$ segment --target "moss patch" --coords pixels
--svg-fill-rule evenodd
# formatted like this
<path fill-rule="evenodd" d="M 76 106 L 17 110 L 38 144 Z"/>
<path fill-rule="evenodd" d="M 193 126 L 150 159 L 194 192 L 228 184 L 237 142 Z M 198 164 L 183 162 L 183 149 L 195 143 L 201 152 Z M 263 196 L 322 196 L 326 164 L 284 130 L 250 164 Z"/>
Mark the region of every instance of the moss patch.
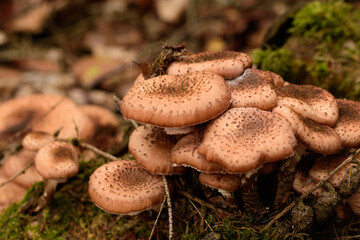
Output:
<path fill-rule="evenodd" d="M 290 34 L 283 46 L 279 47 L 270 46 L 265 43 L 263 49 L 258 49 L 253 52 L 254 64 L 262 69 L 272 71 L 281 75 L 286 80 L 293 83 L 302 84 L 312 84 L 327 89 L 338 98 L 348 98 L 356 100 L 360 100 L 360 28 L 358 27 L 360 23 L 360 10 L 355 8 L 351 4 L 336 0 L 332 1 L 315 1 L 307 4 L 293 15 L 292 25 L 286 31 Z M 279 35 L 284 34 L 279 31 Z"/>

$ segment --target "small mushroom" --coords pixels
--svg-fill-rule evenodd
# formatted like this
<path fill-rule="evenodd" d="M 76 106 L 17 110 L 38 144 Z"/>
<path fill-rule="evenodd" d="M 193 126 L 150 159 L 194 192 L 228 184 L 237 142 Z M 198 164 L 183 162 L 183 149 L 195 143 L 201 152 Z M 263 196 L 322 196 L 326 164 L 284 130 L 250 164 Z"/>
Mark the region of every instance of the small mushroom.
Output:
<path fill-rule="evenodd" d="M 55 141 L 55 137 L 52 135 L 46 132 L 40 131 L 36 131 L 28 133 L 22 140 L 22 145 L 24 148 L 25 149 L 36 152 L 42 147 L 51 142 Z"/>
<path fill-rule="evenodd" d="M 66 142 L 51 142 L 42 147 L 38 152 L 35 157 L 35 166 L 40 175 L 44 178 L 44 192 L 42 196 L 39 200 L 39 204 L 36 210 L 40 210 L 47 203 L 52 199 L 55 192 L 56 187 L 59 183 L 66 182 L 68 178 L 74 177 L 78 172 L 79 168 L 79 164 L 78 153 L 74 146 Z"/>
<path fill-rule="evenodd" d="M 97 206 L 105 211 L 116 214 L 126 214 L 133 215 L 161 204 L 165 196 L 165 192 L 163 182 L 161 176 L 151 174 L 139 166 L 135 161 L 120 160 L 105 164 L 96 169 L 90 177 L 89 184 L 89 194 L 92 200 Z"/>
<path fill-rule="evenodd" d="M 226 79 L 233 79 L 239 76 L 243 73 L 246 68 L 252 68 L 252 60 L 247 54 L 239 52 L 229 51 L 221 51 L 219 52 L 207 52 L 182 56 L 181 60 L 173 63 L 168 67 L 167 73 L 170 75 L 183 75 L 187 73 L 200 72 L 205 71 L 215 73 L 221 76 Z"/>

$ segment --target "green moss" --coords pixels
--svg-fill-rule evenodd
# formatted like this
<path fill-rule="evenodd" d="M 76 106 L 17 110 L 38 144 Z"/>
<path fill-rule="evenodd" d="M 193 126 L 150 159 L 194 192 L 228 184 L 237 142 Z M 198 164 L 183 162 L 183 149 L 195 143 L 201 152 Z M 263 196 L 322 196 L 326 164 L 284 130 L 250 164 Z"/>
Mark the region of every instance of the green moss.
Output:
<path fill-rule="evenodd" d="M 309 38 L 318 40 L 318 41 L 330 43 L 339 41 L 342 42 L 346 39 L 353 38 L 360 38 L 360 29 L 356 20 L 358 17 L 358 11 L 353 11 L 352 6 L 342 1 L 328 0 L 330 1 L 315 1 L 309 3 L 294 15 L 293 25 L 288 31 L 296 36 L 300 36 L 308 39 Z"/>
<path fill-rule="evenodd" d="M 269 48 L 263 50 L 261 49 L 257 49 L 253 51 L 252 58 L 254 63 L 258 68 L 274 72 L 284 77 L 287 76 L 287 75 L 292 67 L 292 54 L 289 50 L 282 48 L 281 48 L 274 50 L 273 50 Z"/>
<path fill-rule="evenodd" d="M 288 31 L 290 34 L 283 46 L 276 48 L 265 47 L 264 49 L 258 49 L 253 52 L 253 59 L 258 68 L 275 72 L 282 76 L 287 81 L 297 84 L 310 84 L 318 86 L 328 90 L 337 98 L 347 98 L 355 100 L 360 100 L 360 87 L 359 83 L 360 65 L 360 28 L 358 27 L 360 23 L 360 10 L 355 8 L 351 5 L 342 1 L 330 0 L 332 1 L 316 1 L 308 3 L 293 16 L 292 24 Z"/>

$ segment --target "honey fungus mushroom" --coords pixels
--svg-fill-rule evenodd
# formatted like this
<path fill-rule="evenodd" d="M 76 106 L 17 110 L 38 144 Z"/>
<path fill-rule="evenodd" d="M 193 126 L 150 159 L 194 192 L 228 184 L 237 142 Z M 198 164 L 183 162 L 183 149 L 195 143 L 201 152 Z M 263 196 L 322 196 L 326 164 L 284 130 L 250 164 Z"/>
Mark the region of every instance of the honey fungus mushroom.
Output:
<path fill-rule="evenodd" d="M 55 192 L 56 187 L 59 183 L 66 182 L 68 178 L 74 177 L 78 173 L 79 165 L 78 152 L 74 146 L 66 142 L 50 142 L 41 148 L 36 155 L 34 160 L 35 162 L 35 166 L 37 170 L 44 180 L 44 192 L 42 196 L 39 200 L 39 204 L 36 210 L 40 210 L 47 203 L 52 199 Z"/>
<path fill-rule="evenodd" d="M 207 52 L 182 56 L 181 60 L 176 62 L 172 63 L 167 70 L 168 75 L 182 75 L 188 73 L 197 72 L 201 72 L 205 71 L 215 73 L 221 76 L 226 79 L 232 79 L 237 77 L 243 73 L 246 68 L 252 67 L 252 60 L 247 54 L 239 52 L 229 51 L 221 51 L 217 52 Z"/>
<path fill-rule="evenodd" d="M 230 81 L 227 81 L 230 91 L 231 91 L 232 101 L 231 107 L 255 107 L 264 110 L 269 110 L 273 108 L 277 105 L 277 95 L 274 88 L 274 82 L 273 77 L 270 72 L 257 69 L 250 68 L 246 69 L 242 75 Z"/>
<path fill-rule="evenodd" d="M 139 84 L 134 84 L 124 97 L 121 103 L 121 112 L 125 119 L 132 120 L 142 123 L 150 124 L 163 127 L 184 127 L 199 124 L 210 120 L 221 114 L 230 106 L 231 100 L 231 94 L 224 79 L 219 75 L 207 72 L 197 72 L 178 76 L 164 75 L 139 82 Z"/>
<path fill-rule="evenodd" d="M 336 123 L 338 119 L 339 112 L 336 100 L 329 92 L 321 88 L 311 85 L 303 85 L 289 84 L 280 88 L 276 88 L 276 92 L 278 96 L 278 106 L 286 106 L 292 109 L 297 113 L 306 118 L 313 120 L 313 121 L 333 127 Z"/>
<path fill-rule="evenodd" d="M 89 184 L 89 194 L 92 200 L 97 206 L 105 211 L 116 214 L 126 214 L 133 215 L 161 204 L 165 196 L 165 190 L 161 176 L 151 174 L 139 166 L 135 161 L 121 160 L 105 164 L 96 169 L 90 177 Z"/>
<path fill-rule="evenodd" d="M 218 118 L 212 121 L 206 128 L 203 141 L 198 148 L 199 153 L 205 156 L 208 161 L 215 163 L 223 167 L 230 173 L 241 173 L 246 175 L 242 180 L 241 189 L 245 211 L 253 212 L 258 211 L 261 203 L 259 198 L 257 189 L 252 189 L 257 185 L 253 183 L 257 180 L 255 171 L 262 166 L 264 162 L 276 162 L 292 155 L 297 143 L 293 131 L 289 122 L 276 113 L 265 111 L 255 108 L 231 108 Z"/>

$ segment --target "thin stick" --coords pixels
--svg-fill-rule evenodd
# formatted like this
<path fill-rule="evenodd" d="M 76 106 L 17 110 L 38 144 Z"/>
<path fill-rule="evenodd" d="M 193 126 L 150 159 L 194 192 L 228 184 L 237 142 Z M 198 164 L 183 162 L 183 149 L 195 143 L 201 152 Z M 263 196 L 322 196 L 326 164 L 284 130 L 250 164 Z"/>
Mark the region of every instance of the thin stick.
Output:
<path fill-rule="evenodd" d="M 154 235 L 155 228 L 157 224 L 157 223 L 159 220 L 162 209 L 163 210 L 165 202 L 167 198 L 165 195 L 164 199 L 161 204 L 160 209 L 157 216 L 156 217 L 153 228 L 152 228 L 149 238 L 149 240 L 151 240 L 153 233 Z"/>
<path fill-rule="evenodd" d="M 82 142 L 79 142 L 79 146 L 80 146 L 87 149 L 92 151 L 97 154 L 109 159 L 113 161 L 116 161 L 120 159 L 114 156 L 109 153 L 103 151 L 90 144 Z"/>
<path fill-rule="evenodd" d="M 169 227 L 169 240 L 173 239 L 173 224 L 172 211 L 171 200 L 168 185 L 165 174 L 162 177 L 164 185 L 166 196 L 168 209 Z"/>
<path fill-rule="evenodd" d="M 175 192 L 187 198 L 204 206 L 215 211 L 221 212 L 228 213 L 228 212 L 222 209 L 217 207 L 213 204 L 202 200 L 186 192 L 179 190 L 178 190 Z"/>
<path fill-rule="evenodd" d="M 320 187 L 330 178 L 345 166 L 351 162 L 360 151 L 360 149 L 358 149 L 344 161 L 336 168 L 330 172 L 328 176 L 323 179 L 316 184 L 310 189 L 299 197 L 299 198 L 295 200 L 286 207 L 279 213 L 267 224 L 260 230 L 260 234 L 261 233 L 270 227 L 275 221 L 279 219 L 283 216 L 295 206 L 297 201 L 305 199 L 307 197 L 314 191 Z"/>
<path fill-rule="evenodd" d="M 30 161 L 22 170 L 15 174 L 10 178 L 6 181 L 1 183 L 0 186 L 0 188 L 11 182 L 16 178 L 22 174 L 24 174 L 27 169 L 34 165 L 34 161 Z"/>
<path fill-rule="evenodd" d="M 193 201 L 189 199 L 190 202 L 195 209 L 203 220 L 204 220 L 207 225 L 212 232 L 213 230 L 209 224 L 206 219 L 204 219 L 203 215 L 201 213 L 193 202 Z"/>

